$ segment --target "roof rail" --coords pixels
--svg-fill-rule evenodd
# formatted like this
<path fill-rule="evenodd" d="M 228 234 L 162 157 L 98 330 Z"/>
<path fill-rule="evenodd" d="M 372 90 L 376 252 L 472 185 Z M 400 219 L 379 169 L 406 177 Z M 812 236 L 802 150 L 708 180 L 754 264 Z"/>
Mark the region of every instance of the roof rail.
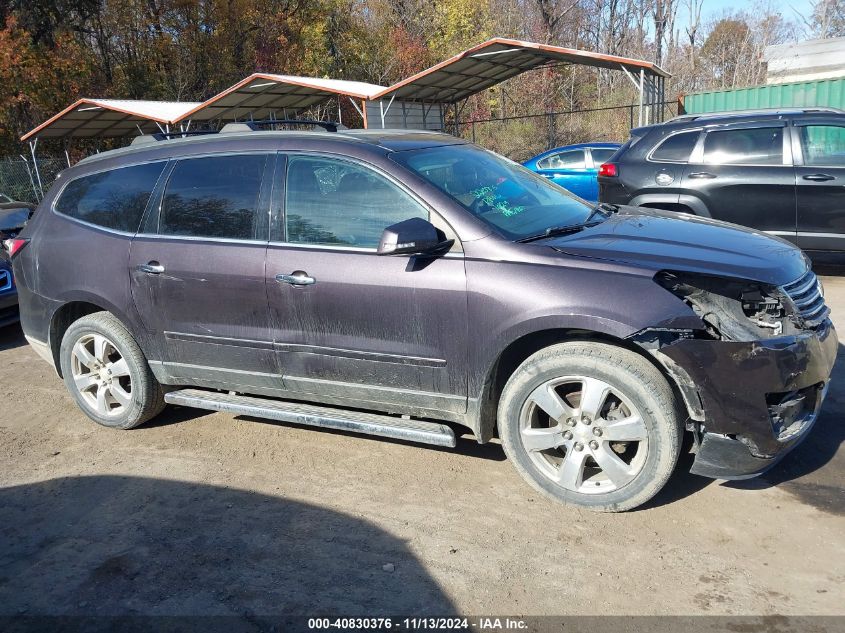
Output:
<path fill-rule="evenodd" d="M 761 114 L 781 114 L 812 113 L 816 112 L 823 113 L 828 113 L 845 114 L 845 110 L 831 107 L 814 107 L 810 108 L 792 107 L 790 108 L 764 108 L 726 111 L 705 113 L 680 115 L 667 120 L 666 123 L 700 120 L 701 119 L 717 118 Z"/>
<path fill-rule="evenodd" d="M 154 143 L 159 141 L 192 136 L 196 136 L 219 133 L 217 130 L 209 129 L 196 129 L 198 130 L 166 132 L 160 132 L 152 134 L 146 134 L 137 136 L 132 139 L 130 145 L 144 145 Z"/>
<path fill-rule="evenodd" d="M 271 119 L 253 120 L 226 124 L 221 130 L 221 132 L 239 132 L 246 131 L 247 129 L 255 131 L 278 126 L 314 126 L 321 127 L 329 132 L 336 132 L 343 126 L 336 122 L 305 119 Z"/>

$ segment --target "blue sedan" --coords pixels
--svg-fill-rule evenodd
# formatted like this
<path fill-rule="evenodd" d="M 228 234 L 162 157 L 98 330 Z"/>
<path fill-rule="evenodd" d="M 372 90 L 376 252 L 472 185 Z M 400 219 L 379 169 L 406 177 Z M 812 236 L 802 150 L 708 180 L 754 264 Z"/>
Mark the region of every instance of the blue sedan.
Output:
<path fill-rule="evenodd" d="M 599 166 L 610 158 L 621 145 L 616 143 L 585 143 L 559 147 L 545 152 L 523 163 L 524 166 L 540 174 L 585 200 L 595 202 L 598 198 L 597 174 Z"/>

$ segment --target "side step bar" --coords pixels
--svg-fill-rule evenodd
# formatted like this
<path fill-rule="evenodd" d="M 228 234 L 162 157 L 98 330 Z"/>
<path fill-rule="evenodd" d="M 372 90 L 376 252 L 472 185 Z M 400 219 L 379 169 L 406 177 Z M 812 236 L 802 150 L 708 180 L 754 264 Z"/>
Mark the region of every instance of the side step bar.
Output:
<path fill-rule="evenodd" d="M 359 412 L 294 402 L 247 396 L 235 395 L 198 389 L 184 389 L 167 393 L 164 400 L 171 404 L 293 423 L 386 437 L 401 440 L 450 447 L 456 447 L 456 440 L 453 430 L 446 425 L 391 416 Z"/>

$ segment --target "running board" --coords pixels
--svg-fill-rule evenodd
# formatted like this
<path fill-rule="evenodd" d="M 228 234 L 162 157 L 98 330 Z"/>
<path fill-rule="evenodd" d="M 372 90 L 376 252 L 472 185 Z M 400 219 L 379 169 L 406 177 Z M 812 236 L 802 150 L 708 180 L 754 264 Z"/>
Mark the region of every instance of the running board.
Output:
<path fill-rule="evenodd" d="M 171 404 L 306 425 L 385 437 L 407 441 L 450 447 L 457 446 L 453 430 L 446 425 L 397 417 L 277 400 L 194 389 L 184 389 L 167 393 L 164 400 Z"/>

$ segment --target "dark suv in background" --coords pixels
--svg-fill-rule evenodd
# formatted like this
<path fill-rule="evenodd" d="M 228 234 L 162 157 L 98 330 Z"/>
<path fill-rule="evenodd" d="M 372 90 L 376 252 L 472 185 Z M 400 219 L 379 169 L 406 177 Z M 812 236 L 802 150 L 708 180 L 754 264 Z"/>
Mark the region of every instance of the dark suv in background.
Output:
<path fill-rule="evenodd" d="M 5 248 L 0 248 L 0 328 L 18 322 L 18 309 L 17 292 L 9 255 Z M 34 208 L 27 203 L 8 201 L 6 196 L 0 195 L 0 212 L 0 243 L 5 245 L 6 241 L 15 238 L 25 226 L 32 214 Z"/>
<path fill-rule="evenodd" d="M 818 282 L 802 252 L 785 241 L 715 221 L 654 210 L 587 205 L 537 174 L 483 149 L 444 134 L 378 131 L 331 133 L 239 132 L 228 126 L 219 134 L 141 144 L 86 159 L 62 174 L 23 233 L 11 243 L 25 335 L 35 350 L 54 366 L 82 410 L 97 423 L 126 430 L 153 418 L 169 403 L 454 447 L 454 425 L 466 427 L 483 443 L 498 435 L 517 470 L 540 491 L 560 501 L 600 510 L 623 510 L 642 504 L 663 487 L 677 462 L 684 430 L 694 435 L 696 473 L 723 478 L 749 477 L 770 467 L 809 433 L 824 398 L 838 343 Z"/>
<path fill-rule="evenodd" d="M 599 198 L 602 202 L 668 209 L 745 225 L 791 241 L 820 261 L 845 264 L 845 112 L 829 109 L 808 109 L 787 111 L 754 111 L 681 116 L 662 124 L 632 130 L 630 139 L 599 171 Z"/>

